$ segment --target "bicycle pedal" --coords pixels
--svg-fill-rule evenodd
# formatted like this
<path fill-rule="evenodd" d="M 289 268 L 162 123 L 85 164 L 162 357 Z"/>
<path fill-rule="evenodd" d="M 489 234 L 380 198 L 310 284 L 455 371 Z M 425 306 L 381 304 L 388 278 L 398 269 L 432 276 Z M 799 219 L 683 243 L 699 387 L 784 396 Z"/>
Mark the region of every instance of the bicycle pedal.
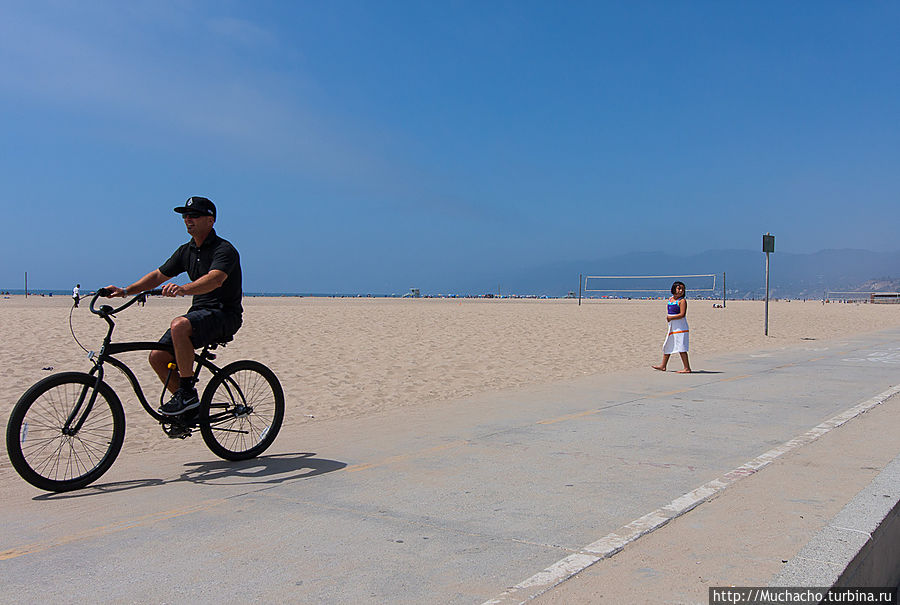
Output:
<path fill-rule="evenodd" d="M 192 431 L 189 427 L 172 425 L 167 426 L 163 424 L 162 428 L 167 437 L 171 439 L 186 439 L 192 435 Z"/>

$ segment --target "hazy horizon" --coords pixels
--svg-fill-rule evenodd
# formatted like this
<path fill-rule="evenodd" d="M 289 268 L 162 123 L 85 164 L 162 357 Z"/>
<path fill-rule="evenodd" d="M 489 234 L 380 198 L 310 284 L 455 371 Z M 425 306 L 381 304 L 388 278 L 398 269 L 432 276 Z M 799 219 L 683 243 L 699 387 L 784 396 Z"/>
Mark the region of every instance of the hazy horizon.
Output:
<path fill-rule="evenodd" d="M 321 296 L 343 295 L 401 296 L 416 287 L 424 295 L 477 295 L 484 294 L 564 296 L 569 291 L 578 291 L 578 276 L 632 276 L 667 275 L 680 278 L 691 275 L 713 275 L 714 292 L 720 296 L 726 271 L 729 293 L 750 298 L 759 296 L 763 290 L 764 280 L 765 254 L 759 250 L 727 250 L 711 250 L 688 256 L 670 255 L 660 251 L 630 253 L 585 261 L 557 262 L 502 274 L 492 274 L 484 269 L 470 276 L 467 283 L 411 282 L 408 287 L 387 291 L 370 290 L 349 285 L 340 290 L 310 290 L 299 288 L 244 288 L 245 295 L 274 294 Z M 827 249 L 809 254 L 777 252 L 771 257 L 771 289 L 778 296 L 818 295 L 824 292 L 860 287 L 866 282 L 880 279 L 895 283 L 900 282 L 900 250 L 882 253 L 855 249 Z M 48 286 L 34 278 L 34 272 L 28 275 L 29 290 L 68 294 L 72 286 L 55 284 Z M 651 285 L 663 293 L 670 284 L 664 279 L 640 283 L 640 287 Z M 22 294 L 24 283 L 15 286 L 0 284 L 0 290 Z M 107 284 L 80 282 L 83 293 Z M 634 281 L 627 281 L 619 286 L 608 280 L 606 287 L 634 287 Z M 689 282 L 691 288 L 710 288 L 701 278 L 696 285 Z M 588 284 L 583 281 L 586 297 Z M 704 290 L 703 296 L 712 295 Z"/>

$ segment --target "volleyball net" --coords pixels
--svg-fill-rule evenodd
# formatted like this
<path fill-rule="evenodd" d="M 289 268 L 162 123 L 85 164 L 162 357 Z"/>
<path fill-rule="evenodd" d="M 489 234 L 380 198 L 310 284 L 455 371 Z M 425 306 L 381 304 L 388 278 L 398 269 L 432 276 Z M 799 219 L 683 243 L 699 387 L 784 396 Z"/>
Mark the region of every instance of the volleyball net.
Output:
<path fill-rule="evenodd" d="M 629 297 L 662 293 L 670 293 L 673 282 L 680 281 L 684 283 L 687 293 L 707 292 L 711 294 L 715 292 L 717 274 L 696 274 L 692 275 L 653 275 L 609 276 L 584 276 L 584 292 L 614 296 L 625 296 Z"/>

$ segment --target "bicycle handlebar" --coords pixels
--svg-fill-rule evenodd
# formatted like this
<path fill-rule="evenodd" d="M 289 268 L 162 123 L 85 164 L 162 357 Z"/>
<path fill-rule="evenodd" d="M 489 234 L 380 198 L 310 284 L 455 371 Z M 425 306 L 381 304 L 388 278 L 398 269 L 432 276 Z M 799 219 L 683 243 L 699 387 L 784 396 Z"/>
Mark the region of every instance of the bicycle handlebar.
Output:
<path fill-rule="evenodd" d="M 136 302 L 145 302 L 148 295 L 162 295 L 162 289 L 155 289 L 142 292 L 133 296 L 133 298 L 117 308 L 113 308 L 109 305 L 102 305 L 99 310 L 95 309 L 95 304 L 98 298 L 107 296 L 111 291 L 106 288 L 100 288 L 92 297 L 89 307 L 91 312 L 97 315 L 104 316 L 114 315 L 119 312 L 131 306 Z"/>

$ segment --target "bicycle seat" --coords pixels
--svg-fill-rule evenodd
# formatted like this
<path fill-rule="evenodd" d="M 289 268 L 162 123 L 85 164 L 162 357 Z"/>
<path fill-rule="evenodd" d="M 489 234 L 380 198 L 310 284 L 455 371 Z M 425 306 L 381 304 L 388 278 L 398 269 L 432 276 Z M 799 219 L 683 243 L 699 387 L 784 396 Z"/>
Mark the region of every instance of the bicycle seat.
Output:
<path fill-rule="evenodd" d="M 233 341 L 233 335 L 218 340 L 215 342 L 208 345 L 208 350 L 213 350 L 220 346 L 225 347 L 229 342 Z"/>

